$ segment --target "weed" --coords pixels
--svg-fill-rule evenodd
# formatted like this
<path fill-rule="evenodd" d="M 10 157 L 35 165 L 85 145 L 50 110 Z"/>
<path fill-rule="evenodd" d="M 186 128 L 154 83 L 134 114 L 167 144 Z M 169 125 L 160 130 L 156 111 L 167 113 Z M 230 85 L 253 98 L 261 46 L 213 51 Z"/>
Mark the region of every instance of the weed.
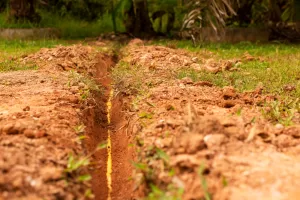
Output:
<path fill-rule="evenodd" d="M 223 187 L 227 187 L 228 185 L 228 181 L 225 176 L 222 176 L 222 183 Z"/>
<path fill-rule="evenodd" d="M 135 65 L 130 65 L 129 63 L 122 61 L 121 60 L 113 70 L 112 73 L 112 77 L 114 81 L 115 85 L 115 87 L 118 91 L 127 94 L 136 95 L 141 95 L 146 92 L 146 87 L 144 84 L 144 78 L 145 80 L 143 69 Z"/>
<path fill-rule="evenodd" d="M 0 72 L 14 71 L 23 70 L 36 70 L 39 68 L 36 65 L 32 64 L 20 64 L 22 63 L 15 61 L 17 62 L 15 62 L 11 60 L 6 60 L 2 62 L 0 60 Z"/>
<path fill-rule="evenodd" d="M 70 173 L 72 173 L 76 171 L 80 168 L 84 166 L 85 166 L 89 165 L 90 161 L 89 162 L 89 158 L 85 157 L 82 158 L 82 157 L 77 158 L 72 155 L 74 154 L 70 154 L 69 157 L 67 165 L 67 169 L 66 167 L 65 172 Z"/>
<path fill-rule="evenodd" d="M 90 188 L 85 191 L 85 195 L 84 196 L 90 199 L 94 199 L 95 198 L 94 194 L 93 194 L 91 189 Z"/>
<path fill-rule="evenodd" d="M 171 184 L 168 185 L 166 191 L 165 191 L 161 189 L 157 186 L 153 184 L 150 184 L 150 187 L 151 191 L 148 195 L 146 199 L 149 200 L 178 200 L 182 199 L 182 197 L 184 190 L 183 188 L 179 188 L 175 187 Z"/>
<path fill-rule="evenodd" d="M 90 98 L 91 98 L 91 92 L 102 92 L 102 90 L 101 90 L 96 82 L 87 76 L 83 75 L 78 73 L 73 70 L 72 70 L 70 71 L 69 72 L 69 80 L 67 84 L 69 87 L 77 85 L 80 87 L 79 94 L 80 92 L 80 99 L 81 101 L 85 101 Z"/>
<path fill-rule="evenodd" d="M 236 110 L 236 115 L 239 116 L 241 116 L 242 112 L 242 108 L 238 108 L 237 112 Z"/>
<path fill-rule="evenodd" d="M 85 128 L 86 128 L 84 124 L 82 124 L 75 126 L 74 129 L 76 133 L 76 134 L 80 134 L 84 133 Z"/>
<path fill-rule="evenodd" d="M 300 105 L 298 97 L 297 99 L 293 100 L 286 99 L 282 101 L 277 100 L 269 102 L 265 106 L 262 110 L 262 113 L 264 117 L 275 122 L 278 122 L 286 126 L 292 125 L 293 123 L 292 121 L 295 113 L 300 111 Z"/>
<path fill-rule="evenodd" d="M 265 93 L 274 93 L 283 96 L 291 96 L 295 98 L 300 97 L 300 79 L 299 75 L 300 73 L 299 62 L 300 54 L 299 45 L 271 44 L 263 44 L 263 45 L 247 43 L 233 44 L 205 44 L 204 48 L 194 47 L 191 41 L 177 41 L 173 43 L 176 44 L 178 48 L 183 48 L 196 53 L 205 59 L 211 58 L 217 61 L 221 59 L 236 59 L 243 60 L 245 53 L 252 55 L 255 59 L 242 61 L 238 68 L 238 71 L 225 71 L 214 74 L 203 71 L 198 71 L 191 69 L 182 69 L 176 72 L 177 78 L 181 79 L 185 77 L 189 77 L 194 81 L 208 81 L 219 87 L 232 86 L 241 92 L 246 91 L 254 91 L 258 85 L 258 83 L 262 85 Z M 295 91 L 285 91 L 284 86 L 292 83 L 295 87 Z M 158 42 L 154 42 L 167 46 L 170 41 L 160 41 Z"/>
<path fill-rule="evenodd" d="M 139 118 L 142 119 L 152 119 L 153 118 L 153 114 L 151 113 L 146 112 L 142 111 L 144 112 L 139 113 Z"/>
<path fill-rule="evenodd" d="M 160 148 L 156 148 L 156 154 L 158 157 L 159 158 L 163 160 L 164 162 L 168 164 L 170 160 L 170 159 L 166 152 L 165 152 L 161 149 Z"/>
<path fill-rule="evenodd" d="M 202 188 L 204 192 L 204 196 L 205 200 L 210 200 L 212 199 L 211 195 L 208 190 L 208 186 L 205 176 L 203 174 L 205 169 L 205 165 L 203 163 L 199 168 L 198 172 L 199 178 L 200 176 Z"/>

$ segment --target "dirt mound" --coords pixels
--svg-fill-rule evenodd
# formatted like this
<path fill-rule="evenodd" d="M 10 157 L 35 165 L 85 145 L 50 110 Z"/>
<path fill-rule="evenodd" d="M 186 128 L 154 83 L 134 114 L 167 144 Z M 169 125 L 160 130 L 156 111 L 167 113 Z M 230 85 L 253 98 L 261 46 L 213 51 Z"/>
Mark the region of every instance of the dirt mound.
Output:
<path fill-rule="evenodd" d="M 134 40 L 130 42 L 128 47 L 126 51 L 128 54 L 128 58 L 124 58 L 124 61 L 128 61 L 129 63 L 144 66 L 150 69 L 165 69 L 167 68 L 173 70 L 184 68 L 188 68 L 198 70 L 196 71 L 204 70 L 215 73 L 226 70 L 237 70 L 236 65 L 240 60 L 224 60 L 216 61 L 212 59 L 207 60 L 194 55 L 190 52 L 184 51 L 186 50 L 167 48 L 169 47 L 157 46 L 141 46 L 142 41 L 138 40 Z"/>
<path fill-rule="evenodd" d="M 105 141 L 107 137 L 105 130 L 106 124 L 105 97 L 99 88 L 105 90 L 108 84 L 105 80 L 107 76 L 107 70 L 114 64 L 111 58 L 105 55 L 99 54 L 92 60 L 94 51 L 91 47 L 78 45 L 69 47 L 59 47 L 52 49 L 44 49 L 35 54 L 27 56 L 24 60 L 38 63 L 42 70 L 35 71 L 23 71 L 4 73 L 0 73 L 0 176 L 0 199 L 80 199 L 91 198 L 98 193 L 102 192 L 99 199 L 106 199 L 106 179 L 105 163 L 106 148 L 97 149 L 98 145 Z M 92 77 L 73 72 L 65 72 L 70 69 L 81 70 L 86 74 L 87 69 L 95 72 Z M 62 63 L 67 63 L 65 67 L 61 67 Z M 96 63 L 95 67 L 92 63 Z"/>
<path fill-rule="evenodd" d="M 299 152 L 298 146 L 300 142 L 296 135 L 300 131 L 299 127 L 289 128 L 268 123 L 261 115 L 259 108 L 254 109 L 255 101 L 249 102 L 243 98 L 244 95 L 236 93 L 230 88 L 220 89 L 213 87 L 179 83 L 172 86 L 164 84 L 151 90 L 148 100 L 139 104 L 140 113 L 148 113 L 152 118 L 139 114 L 142 126 L 138 141 L 142 141 L 139 162 L 144 164 L 143 170 L 136 168 L 142 173 L 138 176 L 143 176 L 147 184 L 153 185 L 163 191 L 167 191 L 166 196 L 180 197 L 179 190 L 184 191 L 182 200 L 201 199 L 208 195 L 213 195 L 214 199 L 246 199 L 247 195 L 255 193 L 256 199 L 286 199 L 293 196 L 300 184 L 299 178 L 294 178 L 294 171 L 300 171 L 298 164 L 293 159 L 300 160 L 299 156 L 288 156 L 281 151 Z M 232 107 L 224 107 L 223 101 L 233 98 L 237 101 Z M 146 195 L 153 193 L 153 188 L 145 191 Z M 271 188 L 276 189 L 277 194 L 275 198 Z M 252 97 L 258 94 L 253 93 Z M 293 185 L 288 184 L 293 181 Z"/>
<path fill-rule="evenodd" d="M 64 70 L 62 71 L 70 70 L 75 70 L 79 72 L 89 72 L 95 64 L 95 49 L 89 46 L 85 46 L 78 44 L 80 45 L 66 46 L 58 46 L 55 48 L 44 48 L 36 53 L 24 57 L 21 61 L 26 62 L 36 63 L 40 68 L 44 69 Z"/>
<path fill-rule="evenodd" d="M 128 47 L 128 53 L 124 60 L 133 68 L 137 66 L 142 78 L 137 80 L 151 86 L 142 88 L 147 91 L 147 95 L 137 98 L 131 106 L 127 101 L 126 105 L 129 113 L 136 112 L 136 118 L 130 121 L 138 121 L 133 126 L 134 133 L 137 137 L 137 145 L 138 159 L 136 163 L 135 180 L 141 197 L 147 196 L 154 199 L 216 199 L 221 200 L 229 199 L 233 200 L 254 198 L 259 199 L 298 199 L 300 195 L 296 192 L 300 184 L 299 177 L 293 173 L 300 171 L 298 163 L 300 150 L 299 146 L 300 142 L 298 135 L 300 130 L 299 126 L 285 127 L 281 124 L 275 125 L 263 118 L 260 105 L 274 97 L 264 96 L 260 87 L 251 92 L 239 93 L 232 87 L 217 88 L 210 83 L 205 81 L 193 82 L 191 78 L 186 77 L 181 80 L 177 80 L 172 76 L 162 76 L 181 68 L 192 68 L 196 65 L 206 70 L 210 67 L 217 70 L 208 70 L 215 73 L 221 70 L 234 70 L 237 63 L 252 61 L 261 58 L 256 58 L 247 53 L 240 59 L 228 61 L 219 61 L 197 57 L 185 51 L 156 46 L 132 46 Z"/>
<path fill-rule="evenodd" d="M 85 191 L 91 186 L 87 181 L 85 186 L 77 181 L 75 173 L 66 174 L 66 170 L 70 164 L 68 161 L 71 153 L 75 156 L 84 152 L 77 138 L 78 136 L 73 128 L 80 124 L 77 111 L 79 107 L 79 97 L 73 94 L 69 89 L 64 86 L 68 80 L 66 75 L 60 74 L 60 79 L 52 80 L 47 73 L 35 71 L 29 71 L 27 72 L 13 72 L 0 75 L 0 79 L 6 82 L 6 84 L 0 84 L 1 91 L 0 96 L 0 174 L 0 198 L 9 199 L 38 199 L 42 198 L 51 199 L 75 199 L 83 198 Z M 76 175 L 84 174 L 84 170 Z"/>

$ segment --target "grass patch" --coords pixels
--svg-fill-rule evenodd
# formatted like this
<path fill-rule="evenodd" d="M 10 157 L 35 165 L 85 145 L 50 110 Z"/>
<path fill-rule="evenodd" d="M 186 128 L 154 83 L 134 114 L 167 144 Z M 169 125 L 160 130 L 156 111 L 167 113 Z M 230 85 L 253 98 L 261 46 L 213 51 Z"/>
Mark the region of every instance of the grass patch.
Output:
<path fill-rule="evenodd" d="M 259 85 L 264 87 L 264 92 L 286 96 L 296 97 L 300 97 L 300 49 L 298 45 L 275 44 L 263 44 L 265 45 L 246 43 L 242 43 L 234 45 L 230 44 L 208 44 L 202 48 L 193 47 L 192 44 L 186 41 L 178 41 L 177 47 L 184 48 L 201 54 L 211 50 L 212 54 L 211 57 L 217 60 L 222 59 L 230 59 L 234 58 L 239 59 L 247 52 L 252 56 L 261 58 L 261 60 L 256 60 L 242 63 L 239 67 L 238 71 L 231 72 L 227 71 L 221 72 L 217 74 L 213 74 L 206 72 L 200 72 L 190 69 L 181 70 L 177 72 L 177 77 L 180 78 L 189 77 L 196 81 L 204 80 L 209 81 L 220 87 L 227 86 L 232 86 L 242 92 L 244 91 L 253 90 Z M 288 91 L 284 88 L 288 85 L 292 85 L 295 89 L 291 91 Z"/>
<path fill-rule="evenodd" d="M 60 44 L 67 44 L 67 42 L 62 40 L 35 40 L 31 41 L 15 40 L 0 40 L 0 72 L 14 71 L 21 70 L 35 70 L 39 68 L 36 65 L 32 64 L 25 64 L 18 61 L 18 58 L 25 55 L 36 52 L 42 48 L 50 48 Z"/>
<path fill-rule="evenodd" d="M 51 48 L 56 46 L 60 44 L 63 45 L 67 44 L 67 41 L 61 40 L 0 40 L 0 62 L 2 62 L 6 60 L 7 59 L 14 58 L 31 53 L 33 53 L 41 49 L 42 48 Z"/>
<path fill-rule="evenodd" d="M 15 62 L 10 60 L 6 60 L 2 62 L 0 62 L 0 72 L 16 71 L 23 70 L 37 70 L 38 68 L 37 66 L 33 64 L 31 65 L 25 64 L 27 65 L 22 64 L 18 62 Z"/>
<path fill-rule="evenodd" d="M 122 61 L 121 60 L 113 70 L 112 73 L 112 77 L 113 79 L 115 84 L 115 88 L 120 92 L 127 94 L 134 95 L 140 95 L 146 91 L 144 79 L 144 72 L 142 68 L 135 65 L 130 65 L 129 63 Z"/>
<path fill-rule="evenodd" d="M 92 22 L 89 22 L 66 15 L 67 16 L 62 16 L 58 14 L 46 12 L 47 11 L 40 11 L 39 13 L 41 17 L 41 21 L 37 24 L 32 23 L 28 22 L 21 22 L 23 23 L 16 22 L 12 23 L 7 21 L 7 12 L 0 13 L 0 27 L 3 28 L 56 28 L 59 32 L 61 38 L 66 39 L 75 39 L 89 37 L 98 37 L 101 33 L 112 32 L 113 30 L 113 26 L 111 16 L 109 13 L 105 13 L 102 17 Z M 117 17 L 116 22 L 118 31 L 125 31 L 125 28 L 123 24 L 122 19 L 118 18 Z"/>

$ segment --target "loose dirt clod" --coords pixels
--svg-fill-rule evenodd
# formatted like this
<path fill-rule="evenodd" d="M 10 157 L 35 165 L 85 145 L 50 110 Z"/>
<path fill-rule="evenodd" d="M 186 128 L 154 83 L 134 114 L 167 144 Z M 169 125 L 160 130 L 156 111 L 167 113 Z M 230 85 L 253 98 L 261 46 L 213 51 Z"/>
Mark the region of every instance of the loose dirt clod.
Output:
<path fill-rule="evenodd" d="M 58 70 L 63 71 L 74 70 L 83 73 L 91 72 L 95 63 L 95 57 L 96 53 L 95 49 L 94 49 L 89 46 L 85 46 L 78 44 L 80 45 L 66 46 L 59 46 L 55 48 L 47 49 L 49 48 L 43 48 L 38 52 L 34 54 L 29 55 L 21 59 L 22 62 L 32 62 L 37 64 L 40 68 L 50 70 Z"/>

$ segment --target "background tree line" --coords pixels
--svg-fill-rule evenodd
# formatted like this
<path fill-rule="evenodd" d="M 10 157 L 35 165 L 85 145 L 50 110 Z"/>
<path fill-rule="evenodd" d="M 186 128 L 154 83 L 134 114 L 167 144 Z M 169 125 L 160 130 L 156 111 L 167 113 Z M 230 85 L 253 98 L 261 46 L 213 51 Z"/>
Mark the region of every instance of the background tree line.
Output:
<path fill-rule="evenodd" d="M 7 12 L 7 20 L 12 23 L 16 21 L 28 21 L 36 24 L 40 23 L 43 12 L 54 13 L 63 16 L 69 16 L 91 22 L 97 20 L 107 14 L 111 15 L 111 20 L 115 31 L 118 31 L 117 22 L 122 24 L 125 29 L 125 31 L 135 36 L 140 36 L 160 34 L 168 34 L 172 31 L 210 26 L 217 30 L 225 26 L 247 27 L 252 26 L 266 26 L 272 24 L 284 23 L 286 24 L 299 18 L 300 12 L 300 0 L 108 0 L 11 0 L 2 0 L 0 3 L 0 12 Z"/>

